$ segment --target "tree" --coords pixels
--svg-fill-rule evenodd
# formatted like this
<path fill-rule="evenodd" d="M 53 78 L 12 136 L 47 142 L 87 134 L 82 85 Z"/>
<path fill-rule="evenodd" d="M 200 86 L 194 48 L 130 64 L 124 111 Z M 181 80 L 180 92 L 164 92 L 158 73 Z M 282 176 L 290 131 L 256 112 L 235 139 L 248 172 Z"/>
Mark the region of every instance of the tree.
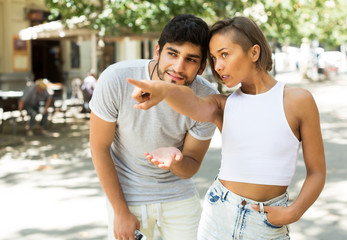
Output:
<path fill-rule="evenodd" d="M 302 1 L 298 10 L 298 16 L 300 16 L 298 24 L 301 27 L 297 30 L 301 36 L 306 38 L 310 40 L 318 40 L 321 44 L 327 48 L 333 48 L 342 44 L 347 41 L 347 2 L 343 0 L 312 0 L 310 1 Z"/>
<path fill-rule="evenodd" d="M 299 45 L 304 37 L 312 40 L 316 39 L 330 47 L 336 46 L 347 41 L 346 31 L 347 27 L 347 3 L 343 0 L 232 0 L 162 0 L 49 0 L 44 0 L 46 5 L 50 10 L 52 19 L 60 16 L 63 22 L 74 17 L 86 16 L 86 21 L 77 25 L 77 27 L 90 28 L 97 31 L 100 37 L 107 35 L 114 36 L 128 34 L 141 34 L 155 32 L 160 32 L 164 25 L 173 17 L 179 14 L 190 13 L 203 18 L 210 24 L 220 19 L 237 15 L 246 15 L 255 20 L 262 28 L 270 42 L 284 44 L 294 44 Z"/>
<path fill-rule="evenodd" d="M 146 1 L 138 0 L 100 0 L 96 1 L 84 0 L 45 0 L 45 4 L 50 10 L 52 19 L 60 16 L 63 21 L 75 17 L 86 16 L 88 20 L 87 24 L 81 24 L 77 27 L 85 27 L 97 30 L 100 36 L 110 35 L 113 36 L 133 33 L 137 34 L 161 31 L 164 25 L 173 17 L 179 14 L 188 13 L 192 13 L 202 17 L 207 17 L 211 15 L 210 8 L 203 0 L 178 0 L 174 1 L 168 0 L 150 0 Z"/>

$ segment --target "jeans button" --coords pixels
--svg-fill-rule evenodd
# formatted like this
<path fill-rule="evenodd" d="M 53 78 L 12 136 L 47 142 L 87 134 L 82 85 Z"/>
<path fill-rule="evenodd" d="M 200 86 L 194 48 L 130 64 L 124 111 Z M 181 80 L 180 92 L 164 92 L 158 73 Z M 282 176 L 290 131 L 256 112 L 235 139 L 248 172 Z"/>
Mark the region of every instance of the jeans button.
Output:
<path fill-rule="evenodd" d="M 247 204 L 246 200 L 244 200 L 240 203 L 244 206 Z"/>

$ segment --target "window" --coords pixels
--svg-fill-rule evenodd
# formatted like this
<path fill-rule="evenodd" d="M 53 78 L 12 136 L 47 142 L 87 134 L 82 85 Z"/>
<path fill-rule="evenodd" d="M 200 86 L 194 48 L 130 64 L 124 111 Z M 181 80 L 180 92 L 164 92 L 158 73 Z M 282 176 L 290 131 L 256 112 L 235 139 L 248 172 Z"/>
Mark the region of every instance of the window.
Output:
<path fill-rule="evenodd" d="M 80 68 L 80 49 L 78 45 L 78 44 L 73 41 L 70 41 L 70 60 L 71 68 Z"/>

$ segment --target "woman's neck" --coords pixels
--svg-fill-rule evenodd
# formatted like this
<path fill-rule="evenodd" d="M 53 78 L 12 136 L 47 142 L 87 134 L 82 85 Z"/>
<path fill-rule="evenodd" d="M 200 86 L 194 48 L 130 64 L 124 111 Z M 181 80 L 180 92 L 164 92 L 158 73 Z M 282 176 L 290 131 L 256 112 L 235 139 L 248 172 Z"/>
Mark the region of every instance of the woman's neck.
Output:
<path fill-rule="evenodd" d="M 242 82 L 241 85 L 241 91 L 247 94 L 252 94 L 254 95 L 264 93 L 270 90 L 277 82 L 273 77 L 266 72 L 262 72 L 264 73 L 257 73 L 257 75 L 247 81 Z"/>

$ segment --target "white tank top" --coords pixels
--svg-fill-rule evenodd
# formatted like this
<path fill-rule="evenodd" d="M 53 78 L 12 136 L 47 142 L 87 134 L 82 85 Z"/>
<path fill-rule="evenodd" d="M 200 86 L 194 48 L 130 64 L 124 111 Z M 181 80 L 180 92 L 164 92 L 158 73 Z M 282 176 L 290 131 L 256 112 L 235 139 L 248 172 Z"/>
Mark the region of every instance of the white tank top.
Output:
<path fill-rule="evenodd" d="M 283 101 L 284 83 L 278 81 L 275 86 L 267 92 L 255 95 L 251 95 L 243 93 L 240 88 L 228 97 L 224 110 L 224 114 L 222 136 L 222 158 L 220 170 L 218 177 L 223 180 L 248 183 L 270 185 L 286 186 L 290 185 L 293 176 L 296 168 L 300 143 L 292 131 L 288 123 L 285 115 Z"/>

